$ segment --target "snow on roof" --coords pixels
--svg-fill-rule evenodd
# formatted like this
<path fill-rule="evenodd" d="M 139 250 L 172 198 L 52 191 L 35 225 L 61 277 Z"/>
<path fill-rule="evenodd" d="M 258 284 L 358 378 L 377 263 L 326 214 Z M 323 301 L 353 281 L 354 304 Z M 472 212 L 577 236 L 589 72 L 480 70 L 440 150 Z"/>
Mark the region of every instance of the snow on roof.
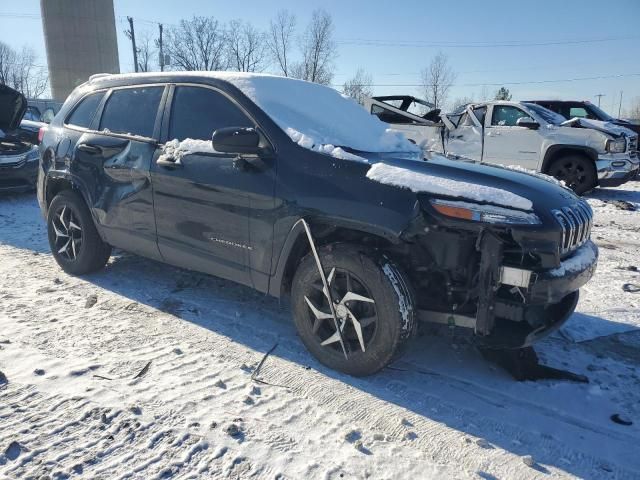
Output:
<path fill-rule="evenodd" d="M 493 187 L 475 184 L 451 179 L 433 174 L 402 167 L 394 166 L 381 162 L 373 165 L 366 174 L 369 179 L 385 184 L 406 188 L 417 193 L 423 192 L 462 198 L 525 210 L 531 210 L 533 206 L 530 200 L 508 191 Z"/>
<path fill-rule="evenodd" d="M 335 90 L 329 87 L 305 81 L 272 75 L 234 72 L 171 72 L 167 76 L 193 76 L 208 77 L 226 81 L 234 85 L 262 109 L 291 139 L 302 147 L 328 154 L 338 158 L 365 161 L 360 157 L 346 152 L 342 147 L 367 152 L 420 152 L 419 148 L 407 140 L 401 133 L 393 131 L 375 116 L 370 114 L 353 100 L 343 96 Z M 158 72 L 151 74 L 125 74 L 99 78 L 99 80 L 158 76 Z"/>

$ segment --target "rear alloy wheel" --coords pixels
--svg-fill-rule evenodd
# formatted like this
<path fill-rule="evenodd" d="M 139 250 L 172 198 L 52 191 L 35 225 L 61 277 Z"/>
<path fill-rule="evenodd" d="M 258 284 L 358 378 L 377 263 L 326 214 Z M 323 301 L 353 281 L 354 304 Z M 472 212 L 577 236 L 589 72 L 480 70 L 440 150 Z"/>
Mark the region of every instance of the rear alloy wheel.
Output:
<path fill-rule="evenodd" d="M 412 293 L 404 276 L 392 262 L 385 258 L 376 259 L 354 247 L 346 245 L 337 245 L 330 249 L 321 249 L 320 255 L 330 289 L 341 334 L 339 335 L 314 257 L 309 255 L 302 260 L 293 280 L 292 299 L 294 321 L 303 343 L 320 362 L 334 369 L 356 376 L 373 374 L 391 362 L 402 350 L 408 339 L 413 336 L 416 327 Z M 340 340 L 341 336 L 347 354 L 346 359 Z"/>
<path fill-rule="evenodd" d="M 547 173 L 559 180 L 564 181 L 565 185 L 570 188 L 579 195 L 582 195 L 595 187 L 597 183 L 597 174 L 593 162 L 586 157 L 579 155 L 569 155 L 556 159 L 550 166 Z"/>
<path fill-rule="evenodd" d="M 65 190 L 53 198 L 48 210 L 47 222 L 49 243 L 55 260 L 66 272 L 76 275 L 88 273 L 102 268 L 108 260 L 111 253 L 111 247 L 102 241 L 95 227 L 91 215 L 82 198 L 73 191 Z"/>

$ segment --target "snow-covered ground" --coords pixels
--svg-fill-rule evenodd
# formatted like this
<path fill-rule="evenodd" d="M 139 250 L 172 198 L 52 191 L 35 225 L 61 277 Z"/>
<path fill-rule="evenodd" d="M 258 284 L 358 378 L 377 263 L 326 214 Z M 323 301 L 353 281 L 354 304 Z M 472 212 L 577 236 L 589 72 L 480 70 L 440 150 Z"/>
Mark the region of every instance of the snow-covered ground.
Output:
<path fill-rule="evenodd" d="M 81 278 L 69 277 L 58 268 L 49 254 L 44 225 L 33 194 L 0 198 L 0 372 L 0 428 L 0 478 L 233 478 L 344 479 L 452 478 L 505 479 L 561 477 L 640 479 L 640 292 L 632 292 L 640 282 L 640 182 L 592 193 L 589 200 L 596 213 L 593 235 L 602 255 L 595 279 L 585 287 L 576 313 L 565 329 L 537 347 L 543 362 L 589 376 L 589 385 L 555 381 L 517 383 L 469 347 L 451 338 L 421 336 L 401 362 L 370 378 L 354 379 L 323 368 L 308 354 L 295 334 L 287 304 L 225 281 L 181 270 L 119 252 L 102 272 Z M 609 418 L 615 414 L 635 422 L 630 426 L 619 425 Z M 629 201 L 638 211 L 622 210 L 627 204 L 612 201 Z M 254 371 L 265 354 L 276 345 L 259 370 Z"/>

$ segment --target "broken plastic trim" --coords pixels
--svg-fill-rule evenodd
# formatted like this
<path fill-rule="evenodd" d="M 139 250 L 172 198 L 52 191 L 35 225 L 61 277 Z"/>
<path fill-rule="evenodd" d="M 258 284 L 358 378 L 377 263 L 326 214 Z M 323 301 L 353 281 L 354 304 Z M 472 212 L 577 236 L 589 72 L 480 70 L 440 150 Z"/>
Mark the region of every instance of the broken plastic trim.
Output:
<path fill-rule="evenodd" d="M 323 291 L 328 301 L 331 313 L 339 340 L 345 359 L 348 359 L 348 357 L 341 330 L 328 282 L 320 259 L 308 224 L 303 217 L 295 223 L 301 223 L 305 230 L 312 252 L 313 253 L 320 276 L 323 283 Z"/>

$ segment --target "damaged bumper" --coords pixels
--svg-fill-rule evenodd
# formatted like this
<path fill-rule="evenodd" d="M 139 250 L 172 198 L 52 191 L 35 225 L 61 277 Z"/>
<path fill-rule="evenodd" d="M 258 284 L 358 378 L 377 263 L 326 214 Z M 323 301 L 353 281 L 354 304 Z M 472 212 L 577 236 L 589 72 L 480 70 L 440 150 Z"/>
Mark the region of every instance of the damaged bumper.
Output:
<path fill-rule="evenodd" d="M 598 248 L 592 241 L 588 241 L 569 257 L 563 260 L 557 268 L 540 271 L 532 271 L 502 266 L 496 282 L 491 285 L 484 285 L 485 301 L 479 304 L 475 331 L 478 335 L 478 343 L 487 346 L 503 348 L 518 348 L 528 346 L 558 329 L 565 323 L 573 312 L 577 303 L 579 289 L 589 281 L 595 272 L 598 256 Z M 520 296 L 519 302 L 500 294 L 506 292 Z"/>
<path fill-rule="evenodd" d="M 637 175 L 640 165 L 638 158 L 628 158 L 615 159 L 603 157 L 599 157 L 596 163 L 597 172 L 599 185 L 603 187 L 615 187 L 623 184 Z"/>
<path fill-rule="evenodd" d="M 20 155 L 8 156 L 0 156 L 0 193 L 16 193 L 29 191 L 35 189 L 38 172 L 37 149 L 35 155 L 32 153 Z"/>

